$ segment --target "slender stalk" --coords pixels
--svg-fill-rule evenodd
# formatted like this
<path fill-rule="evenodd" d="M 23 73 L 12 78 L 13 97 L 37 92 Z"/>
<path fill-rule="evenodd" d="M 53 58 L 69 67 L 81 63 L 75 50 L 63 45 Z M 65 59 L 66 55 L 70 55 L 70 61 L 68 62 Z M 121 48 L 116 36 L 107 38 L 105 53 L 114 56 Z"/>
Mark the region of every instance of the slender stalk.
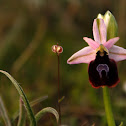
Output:
<path fill-rule="evenodd" d="M 109 92 L 108 87 L 104 87 L 103 90 L 103 95 L 105 110 L 108 124 L 108 126 L 116 126 L 113 114 L 112 109 L 112 108 L 110 100 Z"/>
<path fill-rule="evenodd" d="M 60 72 L 59 63 L 60 65 L 59 55 L 57 53 L 58 61 L 58 106 L 59 118 L 59 126 L 61 125 L 61 110 L 60 101 L 59 103 L 60 99 Z"/>

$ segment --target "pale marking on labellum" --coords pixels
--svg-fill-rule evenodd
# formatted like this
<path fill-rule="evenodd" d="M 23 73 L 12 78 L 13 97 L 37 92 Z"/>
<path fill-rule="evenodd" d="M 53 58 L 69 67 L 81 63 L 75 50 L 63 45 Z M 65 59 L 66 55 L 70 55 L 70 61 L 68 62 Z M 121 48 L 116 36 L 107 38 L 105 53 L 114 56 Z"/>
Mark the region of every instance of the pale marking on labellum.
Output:
<path fill-rule="evenodd" d="M 109 68 L 107 64 L 99 64 L 96 69 L 98 71 L 100 78 L 102 78 L 102 74 L 101 74 L 103 70 L 106 72 L 106 77 L 108 72 L 109 72 Z"/>

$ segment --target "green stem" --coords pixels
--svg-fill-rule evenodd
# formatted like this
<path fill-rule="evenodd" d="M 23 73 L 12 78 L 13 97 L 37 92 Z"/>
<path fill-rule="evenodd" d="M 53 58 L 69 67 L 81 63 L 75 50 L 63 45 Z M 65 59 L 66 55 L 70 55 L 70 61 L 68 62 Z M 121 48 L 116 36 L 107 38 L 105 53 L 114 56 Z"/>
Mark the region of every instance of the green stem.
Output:
<path fill-rule="evenodd" d="M 113 114 L 110 100 L 109 92 L 108 87 L 104 87 L 103 90 L 103 94 L 105 109 L 106 114 L 108 125 L 109 126 L 116 126 Z"/>

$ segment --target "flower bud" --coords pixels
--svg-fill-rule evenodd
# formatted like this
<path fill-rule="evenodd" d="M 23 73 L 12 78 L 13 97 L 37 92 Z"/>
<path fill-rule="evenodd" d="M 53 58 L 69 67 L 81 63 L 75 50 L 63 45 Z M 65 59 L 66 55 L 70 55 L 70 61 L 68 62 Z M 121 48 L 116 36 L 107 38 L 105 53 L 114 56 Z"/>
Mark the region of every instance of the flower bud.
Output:
<path fill-rule="evenodd" d="M 105 17 L 103 15 L 99 13 L 97 17 L 98 18 L 104 19 L 103 18 Z"/>
<path fill-rule="evenodd" d="M 53 52 L 58 54 L 58 55 L 63 52 L 63 48 L 57 44 L 58 45 L 54 45 L 53 44 L 52 49 Z"/>
<path fill-rule="evenodd" d="M 117 33 L 118 29 L 117 23 L 115 19 L 115 18 L 110 11 L 107 11 L 104 16 L 104 18 L 103 18 L 107 28 L 107 40 L 112 38 L 116 37 L 118 32 Z"/>
<path fill-rule="evenodd" d="M 52 48 L 52 50 L 55 54 L 57 51 L 56 52 L 57 49 L 57 45 L 53 45 Z"/>

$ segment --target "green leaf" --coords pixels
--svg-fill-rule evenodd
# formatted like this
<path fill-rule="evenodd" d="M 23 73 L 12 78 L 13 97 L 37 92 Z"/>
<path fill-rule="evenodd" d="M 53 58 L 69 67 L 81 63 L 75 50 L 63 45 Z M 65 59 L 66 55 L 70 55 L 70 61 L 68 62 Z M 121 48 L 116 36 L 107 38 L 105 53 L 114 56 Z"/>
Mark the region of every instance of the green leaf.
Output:
<path fill-rule="evenodd" d="M 46 113 L 50 113 L 54 114 L 55 118 L 56 116 L 57 124 L 59 120 L 59 115 L 57 111 L 53 108 L 52 107 L 48 107 L 46 108 L 45 108 L 40 111 L 35 115 L 36 121 L 36 122 Z"/>
<path fill-rule="evenodd" d="M 26 109 L 28 114 L 29 120 L 30 118 L 31 126 L 36 126 L 36 121 L 33 113 L 28 100 L 22 88 L 14 78 L 8 73 L 6 71 L 0 70 L 0 72 L 7 76 L 11 81 L 17 90 L 24 103 Z"/>
<path fill-rule="evenodd" d="M 64 100 L 65 96 L 62 96 L 58 101 L 58 103 L 60 103 Z"/>
<path fill-rule="evenodd" d="M 2 99 L 0 95 L 0 113 L 4 121 L 6 126 L 11 126 L 11 123 L 9 118 L 5 107 Z"/>

